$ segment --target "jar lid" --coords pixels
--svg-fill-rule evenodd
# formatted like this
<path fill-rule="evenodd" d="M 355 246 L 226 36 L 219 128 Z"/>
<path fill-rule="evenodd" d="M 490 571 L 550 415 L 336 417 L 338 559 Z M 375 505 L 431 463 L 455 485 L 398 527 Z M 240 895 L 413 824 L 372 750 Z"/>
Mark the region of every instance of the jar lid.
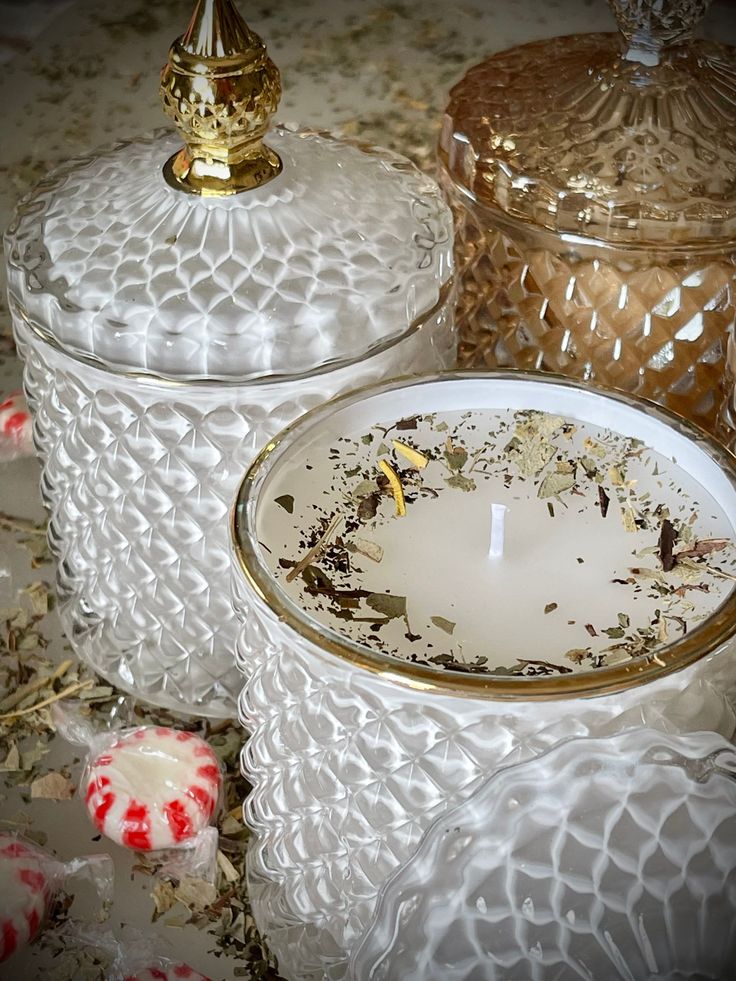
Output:
<path fill-rule="evenodd" d="M 621 33 L 577 35 L 531 43 L 495 54 L 470 70 L 451 92 L 439 145 L 440 160 L 455 182 L 480 202 L 555 232 L 590 235 L 627 244 L 655 242 L 720 245 L 736 239 L 736 48 L 689 38 L 692 29 L 710 0 L 677 0 L 663 5 L 652 0 L 611 0 Z"/>
<path fill-rule="evenodd" d="M 435 184 L 402 157 L 381 149 L 342 142 L 324 134 L 277 126 L 261 141 L 280 92 L 278 74 L 259 39 L 246 27 L 229 0 L 200 0 L 187 33 L 173 45 L 161 81 L 164 105 L 188 140 L 183 150 L 175 135 L 162 132 L 68 163 L 52 173 L 20 204 L 6 241 L 11 301 L 36 333 L 75 356 L 114 370 L 188 379 L 254 381 L 306 375 L 375 354 L 415 329 L 443 299 L 452 270 L 451 216 Z"/>

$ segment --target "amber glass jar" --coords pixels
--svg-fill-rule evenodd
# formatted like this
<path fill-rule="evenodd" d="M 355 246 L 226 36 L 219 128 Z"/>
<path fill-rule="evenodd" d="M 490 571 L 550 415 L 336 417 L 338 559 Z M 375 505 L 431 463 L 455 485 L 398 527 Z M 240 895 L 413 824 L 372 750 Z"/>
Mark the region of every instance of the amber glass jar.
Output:
<path fill-rule="evenodd" d="M 691 30 L 708 4 L 699 0 L 674 0 L 662 8 L 646 0 L 613 0 L 621 33 L 560 37 L 499 52 L 470 70 L 451 92 L 439 144 L 440 179 L 455 212 L 460 304 L 461 366 L 538 368 L 601 382 L 654 399 L 713 431 L 727 411 L 725 373 L 727 338 L 736 314 L 736 48 L 690 38 Z"/>

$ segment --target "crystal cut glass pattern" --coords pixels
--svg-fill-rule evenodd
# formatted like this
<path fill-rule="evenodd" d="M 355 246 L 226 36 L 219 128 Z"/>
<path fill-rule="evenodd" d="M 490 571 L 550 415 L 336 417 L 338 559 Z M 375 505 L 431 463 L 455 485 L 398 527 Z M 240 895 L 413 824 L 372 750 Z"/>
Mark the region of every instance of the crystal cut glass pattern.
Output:
<path fill-rule="evenodd" d="M 495 227 L 486 208 L 469 209 L 456 189 L 445 179 L 445 189 L 456 215 L 457 276 L 461 287 L 455 319 L 461 339 L 460 364 L 466 367 L 502 367 L 548 370 L 618 388 L 652 399 L 714 432 L 724 407 L 727 339 L 736 316 L 736 250 L 732 260 L 722 254 L 678 258 L 649 256 L 641 263 L 615 248 L 561 242 L 557 248 L 542 248 L 528 229 Z"/>
<path fill-rule="evenodd" d="M 18 317 L 15 332 L 25 364 L 25 385 L 34 419 L 34 437 L 43 463 L 41 489 L 49 514 L 49 540 L 56 559 L 61 621 L 74 649 L 106 679 L 150 702 L 176 710 L 216 717 L 233 717 L 242 680 L 234 661 L 236 627 L 229 591 L 228 513 L 242 472 L 267 440 L 309 408 L 346 389 L 395 374 L 450 367 L 454 354 L 449 301 L 426 324 L 393 347 L 358 364 L 313 378 L 256 386 L 180 385 L 116 376 L 82 364 L 33 337 Z"/>
<path fill-rule="evenodd" d="M 715 432 L 725 397 L 725 342 L 736 317 L 736 194 L 732 177 L 736 159 L 736 55 L 731 47 L 687 38 L 706 3 L 680 0 L 665 7 L 620 0 L 614 4 L 623 35 L 597 34 L 548 39 L 501 52 L 472 68 L 451 93 L 439 145 L 441 181 L 455 212 L 462 366 L 541 368 L 607 384 L 650 397 Z"/>
<path fill-rule="evenodd" d="M 373 923 L 351 962 L 351 981 L 519 981 L 627 981 L 662 978 L 684 981 L 722 981 L 730 976 L 736 957 L 736 756 L 730 743 L 710 733 L 668 736 L 641 728 L 606 740 L 571 740 L 532 761 L 508 768 L 480 785 L 475 792 L 430 827 L 415 854 L 383 888 Z"/>
<path fill-rule="evenodd" d="M 248 380 L 271 376 L 294 376 L 360 359 L 395 341 L 437 304 L 451 270 L 451 218 L 433 183 L 400 156 L 382 150 L 350 146 L 321 134 L 276 128 L 268 139 L 284 162 L 284 172 L 264 186 L 234 197 L 200 198 L 168 187 L 160 171 L 162 163 L 178 148 L 176 137 L 164 135 L 118 146 L 94 158 L 80 158 L 52 173 L 20 204 L 7 241 L 10 290 L 27 318 L 66 350 L 110 366 L 181 378 Z"/>
<path fill-rule="evenodd" d="M 235 622 L 229 600 L 228 513 L 240 474 L 266 441 L 303 412 L 345 389 L 387 377 L 455 366 L 455 339 L 452 327 L 452 219 L 437 186 L 404 158 L 379 148 L 338 141 L 327 134 L 275 126 L 267 138 L 283 162 L 283 172 L 263 186 L 229 197 L 197 197 L 168 186 L 161 169 L 180 144 L 175 136 L 163 132 L 73 161 L 54 171 L 21 201 L 6 238 L 10 305 L 18 347 L 26 363 L 24 383 L 34 421 L 52 549 L 57 559 L 61 618 L 72 645 L 102 676 L 147 701 L 186 713 L 231 718 L 242 682 L 234 665 Z"/>
<path fill-rule="evenodd" d="M 289 981 L 338 981 L 347 977 L 348 959 L 373 918 L 377 894 L 390 875 L 413 856 L 424 831 L 449 808 L 471 796 L 483 780 L 504 766 L 533 758 L 562 741 L 579 736 L 605 737 L 642 725 L 663 731 L 713 730 L 729 739 L 734 730 L 734 711 L 726 693 L 736 690 L 736 671 L 731 644 L 681 672 L 608 696 L 555 701 L 503 701 L 408 689 L 383 676 L 346 663 L 292 633 L 247 586 L 238 565 L 233 576 L 236 609 L 243 622 L 237 644 L 240 663 L 251 673 L 240 700 L 240 719 L 251 735 L 242 755 L 243 772 L 254 788 L 246 803 L 246 817 L 254 833 L 248 863 L 249 889 L 256 922 L 278 958 L 280 973 Z"/>

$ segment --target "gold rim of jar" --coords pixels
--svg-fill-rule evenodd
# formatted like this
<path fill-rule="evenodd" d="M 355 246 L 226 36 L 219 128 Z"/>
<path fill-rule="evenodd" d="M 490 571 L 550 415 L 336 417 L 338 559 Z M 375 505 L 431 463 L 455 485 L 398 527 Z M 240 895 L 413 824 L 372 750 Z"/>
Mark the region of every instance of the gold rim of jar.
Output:
<path fill-rule="evenodd" d="M 365 398 L 402 388 L 469 379 L 537 381 L 599 394 L 643 412 L 692 440 L 720 466 L 736 491 L 736 458 L 725 447 L 693 423 L 651 401 L 603 386 L 586 384 L 556 374 L 534 371 L 501 370 L 492 372 L 454 371 L 422 376 L 406 376 L 382 383 L 364 386 L 345 395 L 338 396 L 304 414 L 269 442 L 244 474 L 231 513 L 231 541 L 239 567 L 254 595 L 292 634 L 296 643 L 303 640 L 347 663 L 381 677 L 384 681 L 424 692 L 497 700 L 543 700 L 598 696 L 623 691 L 679 671 L 709 655 L 736 634 L 736 587 L 704 622 L 677 640 L 623 664 L 560 676 L 542 676 L 528 679 L 448 672 L 387 656 L 353 641 L 311 618 L 283 592 L 259 554 L 255 522 L 261 484 L 271 470 L 273 453 L 293 445 L 301 434 L 338 409 Z"/>

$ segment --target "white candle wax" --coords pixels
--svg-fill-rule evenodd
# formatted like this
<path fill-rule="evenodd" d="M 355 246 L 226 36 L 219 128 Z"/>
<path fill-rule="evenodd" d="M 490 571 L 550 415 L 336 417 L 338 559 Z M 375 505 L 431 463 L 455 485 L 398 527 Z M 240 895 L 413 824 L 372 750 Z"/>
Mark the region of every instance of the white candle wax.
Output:
<path fill-rule="evenodd" d="M 261 556 L 289 600 L 328 632 L 341 634 L 372 650 L 443 669 L 529 676 L 595 670 L 656 652 L 705 620 L 729 596 L 736 578 L 736 551 L 731 544 L 736 523 L 736 495 L 728 477 L 702 447 L 671 425 L 632 406 L 594 392 L 539 381 L 461 377 L 391 389 L 319 414 L 312 425 L 280 450 L 259 493 L 257 519 Z M 492 505 L 505 507 L 503 555 L 489 555 Z"/>

